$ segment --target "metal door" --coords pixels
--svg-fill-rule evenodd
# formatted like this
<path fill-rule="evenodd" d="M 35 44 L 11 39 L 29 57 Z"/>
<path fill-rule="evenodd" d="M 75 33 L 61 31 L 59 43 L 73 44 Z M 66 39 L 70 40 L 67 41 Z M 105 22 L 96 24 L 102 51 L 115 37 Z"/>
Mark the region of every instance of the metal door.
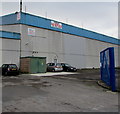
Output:
<path fill-rule="evenodd" d="M 30 73 L 37 73 L 39 71 L 38 68 L 38 59 L 36 58 L 31 58 L 30 65 Z"/>
<path fill-rule="evenodd" d="M 38 71 L 39 73 L 43 73 L 46 72 L 46 59 L 44 58 L 39 58 L 38 61 Z"/>

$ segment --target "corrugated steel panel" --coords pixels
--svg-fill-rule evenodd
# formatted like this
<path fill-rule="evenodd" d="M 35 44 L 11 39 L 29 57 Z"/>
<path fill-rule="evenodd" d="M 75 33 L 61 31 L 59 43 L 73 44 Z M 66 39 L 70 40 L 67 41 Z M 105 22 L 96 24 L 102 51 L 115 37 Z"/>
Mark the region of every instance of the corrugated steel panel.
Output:
<path fill-rule="evenodd" d="M 0 31 L 0 37 L 3 38 L 18 39 L 20 39 L 20 33 L 9 32 L 5 31 Z"/>
<path fill-rule="evenodd" d="M 51 27 L 51 21 L 57 22 L 56 21 L 52 20 L 37 16 L 26 13 L 24 13 L 22 12 L 21 16 L 21 20 L 17 20 L 17 15 L 16 13 L 14 14 L 9 15 L 5 16 L 2 17 L 2 25 L 7 24 L 15 24 L 19 23 L 28 25 L 38 27 L 52 30 L 56 31 L 70 34 L 84 37 L 89 38 L 96 40 L 97 40 L 109 43 L 120 45 L 120 40 L 117 39 L 112 37 L 101 34 L 91 31 L 81 28 L 76 27 L 74 26 L 59 22 L 57 23 L 61 23 L 62 25 L 62 29 L 57 28 L 53 27 Z"/>
<path fill-rule="evenodd" d="M 17 20 L 17 13 L 14 13 L 0 17 L 0 25 L 14 24 L 16 24 L 20 23 L 20 20 Z"/>

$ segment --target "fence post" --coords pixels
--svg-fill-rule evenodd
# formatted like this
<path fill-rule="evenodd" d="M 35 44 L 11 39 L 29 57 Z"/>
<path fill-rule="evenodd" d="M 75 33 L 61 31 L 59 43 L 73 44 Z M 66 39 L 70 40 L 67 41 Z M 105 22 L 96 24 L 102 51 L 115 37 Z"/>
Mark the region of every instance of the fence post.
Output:
<path fill-rule="evenodd" d="M 116 91 L 116 85 L 115 80 L 116 82 L 115 78 L 116 80 L 115 75 L 115 69 L 114 56 L 114 48 L 112 47 L 108 49 L 111 49 L 109 51 L 110 65 L 109 72 L 110 70 L 110 79 L 111 87 L 112 91 Z"/>

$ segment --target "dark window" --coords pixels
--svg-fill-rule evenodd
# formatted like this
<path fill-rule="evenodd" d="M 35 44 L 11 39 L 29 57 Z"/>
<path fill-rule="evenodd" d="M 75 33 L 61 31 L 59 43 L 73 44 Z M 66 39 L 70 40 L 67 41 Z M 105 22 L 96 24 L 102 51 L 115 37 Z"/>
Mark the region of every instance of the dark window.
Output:
<path fill-rule="evenodd" d="M 61 66 L 61 64 L 59 63 L 57 63 L 56 66 Z"/>
<path fill-rule="evenodd" d="M 54 63 L 48 63 L 48 66 L 54 66 L 56 64 Z"/>
<path fill-rule="evenodd" d="M 7 68 L 9 66 L 5 64 L 4 65 L 3 63 L 2 68 Z"/>
<path fill-rule="evenodd" d="M 9 65 L 9 68 L 17 68 L 17 66 L 15 65 Z"/>

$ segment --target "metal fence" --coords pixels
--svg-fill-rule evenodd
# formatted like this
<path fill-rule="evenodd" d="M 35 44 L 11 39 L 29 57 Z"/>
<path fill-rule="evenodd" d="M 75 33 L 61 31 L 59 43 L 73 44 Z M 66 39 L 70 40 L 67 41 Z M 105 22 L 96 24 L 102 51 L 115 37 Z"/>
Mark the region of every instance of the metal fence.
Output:
<path fill-rule="evenodd" d="M 116 82 L 115 73 L 115 69 L 114 54 L 114 47 L 109 47 L 111 48 L 108 48 L 104 50 L 101 52 L 100 53 L 100 57 L 101 71 L 101 80 L 105 82 L 107 85 L 111 87 L 112 91 L 116 91 Z"/>

